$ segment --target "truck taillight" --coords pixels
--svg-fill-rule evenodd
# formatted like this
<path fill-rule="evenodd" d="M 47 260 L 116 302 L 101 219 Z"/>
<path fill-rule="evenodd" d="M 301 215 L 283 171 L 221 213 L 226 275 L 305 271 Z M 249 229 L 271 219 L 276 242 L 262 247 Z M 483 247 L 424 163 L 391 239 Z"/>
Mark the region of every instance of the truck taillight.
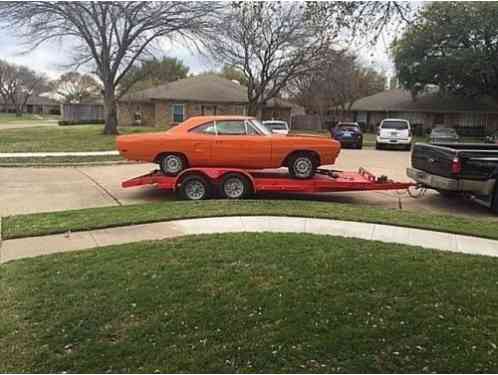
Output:
<path fill-rule="evenodd" d="M 451 167 L 453 175 L 454 174 L 459 174 L 462 170 L 462 166 L 461 162 L 459 158 L 455 157 L 452 161 L 452 167 Z"/>

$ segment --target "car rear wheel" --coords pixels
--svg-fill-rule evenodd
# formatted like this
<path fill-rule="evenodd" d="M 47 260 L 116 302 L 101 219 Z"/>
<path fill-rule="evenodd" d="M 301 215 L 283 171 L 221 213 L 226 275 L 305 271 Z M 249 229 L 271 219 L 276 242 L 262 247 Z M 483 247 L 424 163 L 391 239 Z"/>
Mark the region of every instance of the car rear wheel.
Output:
<path fill-rule="evenodd" d="M 241 199 L 248 195 L 251 191 L 251 186 L 249 180 L 244 176 L 240 174 L 236 173 L 231 173 L 224 177 L 223 181 L 221 185 L 221 193 L 224 198 L 233 199 Z"/>
<path fill-rule="evenodd" d="M 201 176 L 197 175 L 192 175 L 186 177 L 182 180 L 180 185 L 179 192 L 181 198 L 188 200 L 193 200 L 193 201 L 206 199 L 209 195 L 209 185 L 205 178 Z"/>
<path fill-rule="evenodd" d="M 299 153 L 290 157 L 288 166 L 290 177 L 298 179 L 307 179 L 313 176 L 318 165 L 316 158 L 312 154 L 308 153 Z"/>
<path fill-rule="evenodd" d="M 159 157 L 159 165 L 161 170 L 165 175 L 170 176 L 176 176 L 187 167 L 187 163 L 185 159 L 182 155 L 172 154 L 167 154 Z"/>
<path fill-rule="evenodd" d="M 375 147 L 377 150 L 381 150 L 382 148 L 381 144 L 380 143 L 376 143 Z"/>

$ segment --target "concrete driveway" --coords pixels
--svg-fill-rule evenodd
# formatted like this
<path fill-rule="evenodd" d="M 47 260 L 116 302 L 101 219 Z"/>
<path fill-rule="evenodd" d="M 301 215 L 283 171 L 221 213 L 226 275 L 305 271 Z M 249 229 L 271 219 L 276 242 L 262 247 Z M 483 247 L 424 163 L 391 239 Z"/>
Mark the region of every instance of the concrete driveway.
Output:
<path fill-rule="evenodd" d="M 63 210 L 160 201 L 176 199 L 174 195 L 150 187 L 140 188 L 122 189 L 120 185 L 121 181 L 149 172 L 156 167 L 151 164 L 127 164 L 124 165 L 51 168 L 0 168 L 0 216 L 38 212 L 59 211 Z M 435 192 L 427 191 L 425 195 L 417 199 L 410 198 L 405 192 L 387 191 L 385 192 L 350 192 L 304 195 L 279 195 L 275 194 L 264 196 L 270 198 L 281 198 L 304 199 L 359 204 L 408 210 L 443 213 L 476 217 L 495 217 L 498 223 L 498 216 L 494 216 L 490 211 L 472 202 L 461 199 L 445 199 Z M 343 150 L 334 169 L 355 170 L 361 166 L 378 175 L 385 175 L 401 181 L 406 181 L 405 169 L 409 164 L 409 153 L 402 151 L 382 151 L 367 149 L 363 150 Z"/>

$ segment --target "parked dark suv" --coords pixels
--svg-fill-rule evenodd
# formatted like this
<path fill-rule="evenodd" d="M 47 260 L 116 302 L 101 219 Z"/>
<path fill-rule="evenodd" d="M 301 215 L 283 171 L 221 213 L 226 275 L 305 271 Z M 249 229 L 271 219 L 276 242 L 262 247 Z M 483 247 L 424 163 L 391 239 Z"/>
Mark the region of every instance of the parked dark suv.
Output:
<path fill-rule="evenodd" d="M 361 149 L 363 144 L 363 136 L 362 131 L 360 125 L 356 122 L 339 122 L 336 126 L 332 131 L 332 137 L 339 141 L 342 147 L 347 147 L 349 146 L 357 149 Z"/>

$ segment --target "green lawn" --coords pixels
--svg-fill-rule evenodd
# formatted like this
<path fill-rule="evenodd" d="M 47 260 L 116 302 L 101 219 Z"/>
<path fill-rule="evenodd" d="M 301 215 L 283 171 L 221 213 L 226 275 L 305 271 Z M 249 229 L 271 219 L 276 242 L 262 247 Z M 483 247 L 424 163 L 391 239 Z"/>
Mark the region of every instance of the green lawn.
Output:
<path fill-rule="evenodd" d="M 11 129 L 1 130 L 0 137 L 0 152 L 27 152 L 88 151 L 106 151 L 115 149 L 115 136 L 102 134 L 104 125 L 77 125 L 79 126 L 44 127 L 20 129 Z M 120 127 L 119 131 L 123 134 L 142 132 L 164 131 L 164 128 L 154 127 Z"/>
<path fill-rule="evenodd" d="M 25 113 L 19 117 L 12 113 L 0 113 L 0 130 L 2 124 L 21 123 L 27 123 L 25 124 L 45 122 L 46 120 L 52 121 L 56 121 L 60 120 L 60 116 L 56 115 L 37 114 L 33 114 Z"/>
<path fill-rule="evenodd" d="M 200 236 L 154 242 L 145 242 L 17 261 L 0 266 L 2 285 L 0 303 L 0 372 L 136 373 L 221 372 L 355 373 L 372 372 L 439 372 L 498 373 L 498 287 L 498 259 L 445 253 L 412 247 L 349 239 L 298 234 L 271 234 L 267 233 Z"/>
<path fill-rule="evenodd" d="M 342 220 L 389 224 L 498 239 L 498 217 L 490 219 L 479 219 L 429 213 L 396 210 L 346 204 L 287 200 L 265 200 L 260 199 L 239 201 L 219 200 L 210 200 L 199 202 L 176 201 L 96 208 L 47 213 L 41 213 L 6 217 L 2 219 L 2 235 L 4 239 L 9 239 L 74 231 L 79 231 L 102 228 L 188 218 L 224 216 L 259 215 L 294 216 L 325 218 Z"/>

